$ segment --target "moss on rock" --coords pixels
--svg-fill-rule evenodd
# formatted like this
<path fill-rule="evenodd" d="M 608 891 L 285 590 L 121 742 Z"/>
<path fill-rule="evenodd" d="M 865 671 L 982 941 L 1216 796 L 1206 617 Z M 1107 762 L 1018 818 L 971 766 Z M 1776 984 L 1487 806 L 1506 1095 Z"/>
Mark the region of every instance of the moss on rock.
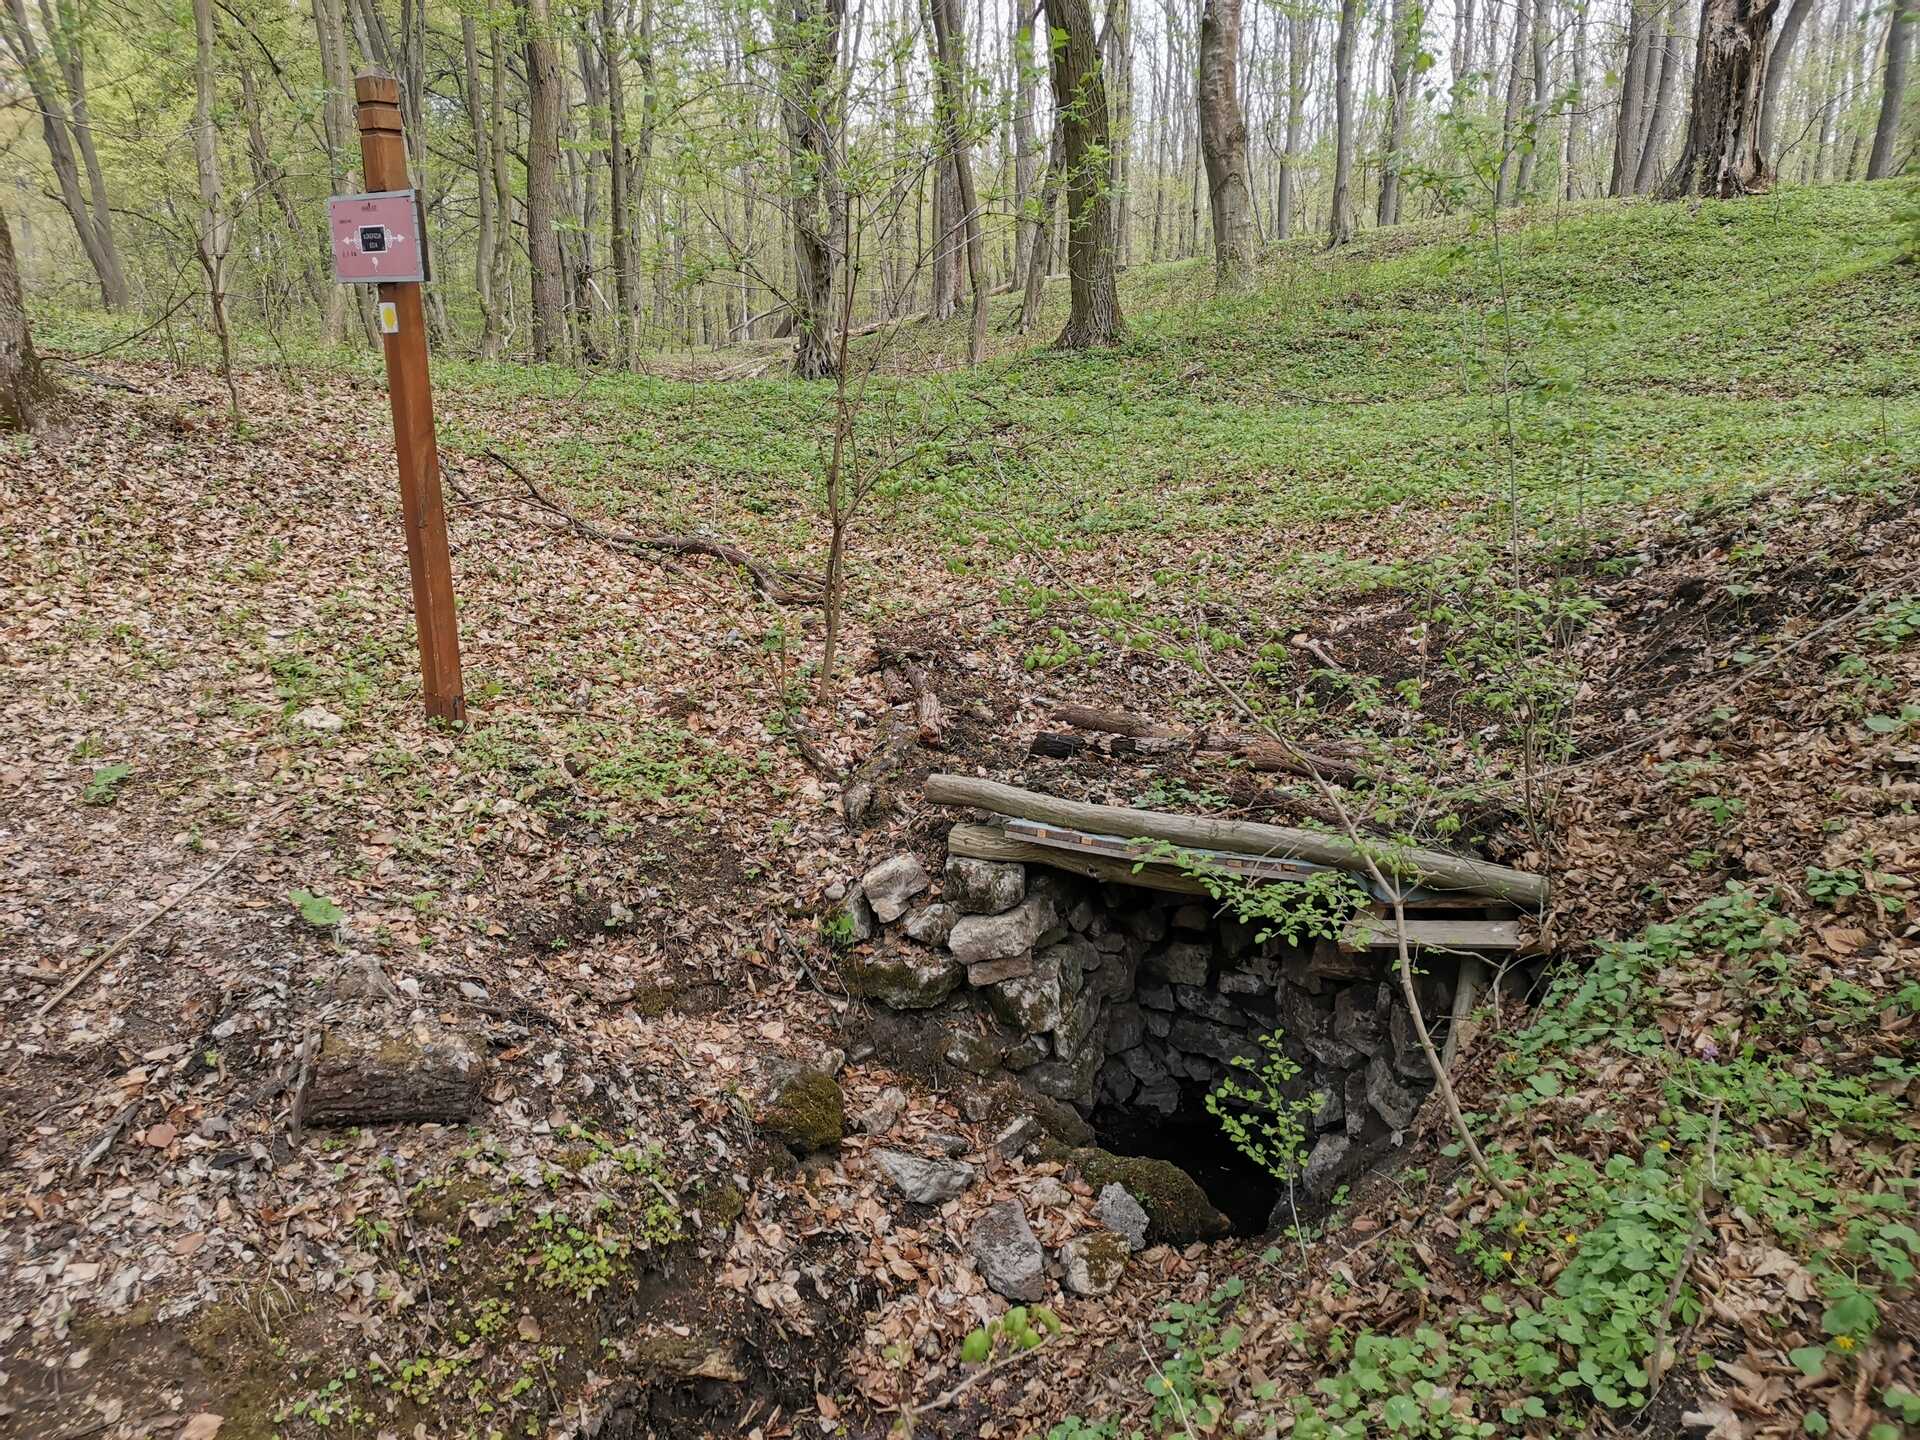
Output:
<path fill-rule="evenodd" d="M 1149 1217 L 1152 1238 L 1176 1244 L 1222 1237 L 1230 1230 L 1228 1219 L 1214 1206 L 1194 1178 L 1170 1162 L 1152 1157 L 1117 1155 L 1097 1147 L 1087 1146 L 1071 1150 L 1065 1157 L 1096 1191 L 1110 1183 L 1118 1183 L 1137 1199 Z"/>
<path fill-rule="evenodd" d="M 779 1084 L 758 1117 L 759 1127 L 802 1155 L 838 1145 L 845 1129 L 845 1099 L 840 1085 L 818 1069 L 801 1068 Z"/>
<path fill-rule="evenodd" d="M 933 1007 L 949 997 L 960 984 L 964 968 L 947 952 L 913 948 L 882 948 L 876 953 L 851 952 L 841 962 L 842 977 L 851 993 L 898 1010 L 919 1010 Z"/>

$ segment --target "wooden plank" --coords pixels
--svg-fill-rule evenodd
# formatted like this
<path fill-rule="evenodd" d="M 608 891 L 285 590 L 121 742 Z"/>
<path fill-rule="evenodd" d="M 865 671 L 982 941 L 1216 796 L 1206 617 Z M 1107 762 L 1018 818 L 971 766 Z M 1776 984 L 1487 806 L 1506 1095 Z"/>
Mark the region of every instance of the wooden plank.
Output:
<path fill-rule="evenodd" d="M 1167 866 L 1146 865 L 1136 873 L 1132 863 L 1088 852 L 1075 852 L 1012 838 L 997 826 L 963 823 L 951 827 L 948 842 L 949 853 L 959 857 L 998 861 L 1014 861 L 1044 865 L 1102 880 L 1184 895 L 1208 895 L 1204 885 Z"/>
<path fill-rule="evenodd" d="M 1308 861 L 1362 871 L 1361 855 L 1343 836 L 1251 822 L 1181 815 L 1070 801 L 989 780 L 937 773 L 926 780 L 925 795 L 931 803 L 973 807 L 997 814 L 1098 833 L 1164 841 L 1179 846 Z M 1527 906 L 1544 903 L 1548 888 L 1545 878 L 1478 860 L 1429 850 L 1403 849 L 1383 852 L 1378 862 L 1383 873 L 1439 890 L 1477 892 Z"/>
<path fill-rule="evenodd" d="M 1517 920 L 1456 920 L 1409 918 L 1406 922 L 1407 937 L 1411 945 L 1474 952 L 1517 949 L 1520 943 L 1520 926 Z M 1393 916 L 1362 912 L 1353 916 L 1341 938 L 1341 948 L 1358 949 L 1397 948 Z"/>
<path fill-rule="evenodd" d="M 1143 863 L 1183 870 L 1190 867 L 1157 854 L 1152 845 L 1113 835 L 1096 835 L 1066 827 L 1050 826 L 1034 821 L 1012 819 L 1002 828 L 1010 839 L 1075 853 L 1089 853 L 1130 864 Z M 1299 882 L 1335 867 L 1213 850 L 1183 848 L 1183 859 L 1189 856 L 1211 868 L 1252 880 Z"/>

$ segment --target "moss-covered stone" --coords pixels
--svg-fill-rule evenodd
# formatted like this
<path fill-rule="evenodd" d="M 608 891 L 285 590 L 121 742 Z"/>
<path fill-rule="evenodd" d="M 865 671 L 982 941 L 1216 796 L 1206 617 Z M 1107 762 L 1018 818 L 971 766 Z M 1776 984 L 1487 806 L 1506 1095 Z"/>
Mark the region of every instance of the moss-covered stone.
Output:
<path fill-rule="evenodd" d="M 944 951 L 902 946 L 882 948 L 875 953 L 850 952 L 841 962 L 841 973 L 851 993 L 900 1010 L 919 1010 L 934 1007 L 956 990 L 964 972 L 958 961 Z"/>
<path fill-rule="evenodd" d="M 845 1104 L 843 1090 L 831 1077 L 816 1069 L 802 1067 L 776 1086 L 772 1096 L 758 1116 L 759 1127 L 801 1155 L 838 1145 L 845 1130 Z"/>
<path fill-rule="evenodd" d="M 1109 1183 L 1118 1183 L 1137 1199 L 1150 1218 L 1152 1238 L 1178 1244 L 1224 1236 L 1230 1228 L 1227 1218 L 1216 1209 L 1193 1177 L 1170 1162 L 1152 1157 L 1116 1155 L 1097 1147 L 1085 1146 L 1068 1152 L 1067 1158 L 1096 1191 Z"/>
<path fill-rule="evenodd" d="M 1129 1253 L 1128 1243 L 1124 1238 L 1111 1232 L 1105 1231 L 1069 1240 L 1061 1252 L 1066 1286 L 1072 1293 L 1089 1296 L 1101 1296 L 1112 1292 L 1124 1271 Z"/>
<path fill-rule="evenodd" d="M 705 1227 L 714 1233 L 723 1234 L 730 1230 L 745 1209 L 746 1196 L 731 1180 L 722 1180 L 701 1196 L 698 1207 Z"/>

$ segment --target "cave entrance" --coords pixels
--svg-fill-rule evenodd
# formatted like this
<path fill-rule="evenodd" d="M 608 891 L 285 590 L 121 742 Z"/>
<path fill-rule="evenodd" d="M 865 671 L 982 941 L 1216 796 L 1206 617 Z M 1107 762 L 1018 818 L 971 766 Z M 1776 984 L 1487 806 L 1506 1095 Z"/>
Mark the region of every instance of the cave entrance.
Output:
<path fill-rule="evenodd" d="M 1115 1104 L 1096 1109 L 1090 1118 L 1098 1145 L 1116 1154 L 1161 1159 L 1174 1164 L 1191 1176 L 1230 1223 L 1234 1236 L 1260 1236 L 1283 1222 L 1285 1186 L 1236 1148 L 1217 1118 L 1204 1108 L 1204 1090 L 1182 1095 L 1182 1104 L 1171 1117 Z"/>

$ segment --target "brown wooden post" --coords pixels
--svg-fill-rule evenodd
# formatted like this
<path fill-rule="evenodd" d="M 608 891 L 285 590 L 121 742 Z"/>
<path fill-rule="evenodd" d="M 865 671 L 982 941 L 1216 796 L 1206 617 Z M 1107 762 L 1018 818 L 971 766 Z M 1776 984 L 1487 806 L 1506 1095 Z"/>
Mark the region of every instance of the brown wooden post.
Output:
<path fill-rule="evenodd" d="M 380 301 L 394 305 L 398 325 L 383 335 L 396 442 L 400 486 L 427 715 L 456 723 L 465 721 L 465 703 L 447 531 L 439 467 L 420 284 L 381 282 L 377 288 Z M 372 192 L 410 189 L 396 79 L 376 71 L 356 77 L 357 114 L 366 184 Z"/>

